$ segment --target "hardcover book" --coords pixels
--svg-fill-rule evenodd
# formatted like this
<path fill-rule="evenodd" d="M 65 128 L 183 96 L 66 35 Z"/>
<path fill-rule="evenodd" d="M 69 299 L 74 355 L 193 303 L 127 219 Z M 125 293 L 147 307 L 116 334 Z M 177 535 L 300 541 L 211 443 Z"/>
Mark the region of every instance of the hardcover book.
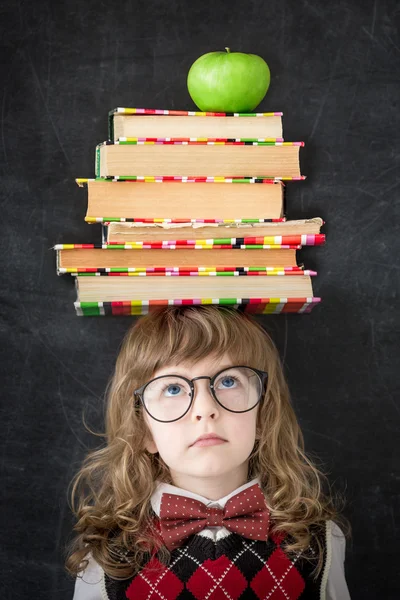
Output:
<path fill-rule="evenodd" d="M 284 222 L 254 223 L 184 223 L 158 223 L 106 222 L 102 227 L 102 243 L 117 243 L 121 244 L 144 240 L 151 242 L 160 241 L 172 243 L 174 240 L 179 244 L 181 240 L 192 240 L 196 237 L 196 243 L 203 243 L 207 240 L 213 240 L 214 244 L 218 238 L 233 239 L 244 239 L 243 244 L 250 244 L 249 238 L 263 238 L 265 243 L 271 243 L 264 240 L 275 238 L 273 243 L 309 245 L 319 245 L 325 242 L 325 237 L 320 238 L 320 231 L 323 221 L 320 217 L 310 219 L 298 220 L 291 220 Z M 287 241 L 293 238 L 297 241 Z"/>
<path fill-rule="evenodd" d="M 127 275 L 112 276 L 80 275 L 76 276 L 77 299 L 74 304 L 78 315 L 121 314 L 141 314 L 148 311 L 150 306 L 178 304 L 202 304 L 209 303 L 251 307 L 253 312 L 269 313 L 278 312 L 308 312 L 321 300 L 313 296 L 310 276 L 294 277 L 206 277 L 202 278 L 189 276 L 177 277 L 131 277 Z"/>
<path fill-rule="evenodd" d="M 253 237 L 223 237 L 225 238 L 214 237 L 206 239 L 202 238 L 194 239 L 189 238 L 179 239 L 179 232 L 175 232 L 174 238 L 170 239 L 154 240 L 148 235 L 145 240 L 133 240 L 128 243 L 124 241 L 124 245 L 129 245 L 132 249 L 141 248 L 157 249 L 168 248 L 191 248 L 197 249 L 206 248 L 237 249 L 246 249 L 251 250 L 261 248 L 285 248 L 307 245 L 321 245 L 325 243 L 325 234 L 308 235 L 306 234 L 301 235 L 271 236 L 256 236 L 256 233 L 252 232 Z M 109 242 L 109 245 L 119 245 L 118 242 Z"/>
<path fill-rule="evenodd" d="M 318 297 L 302 298 L 231 298 L 221 297 L 223 298 L 165 299 L 145 301 L 139 300 L 105 302 L 101 301 L 89 302 L 74 301 L 74 305 L 77 316 L 140 316 L 156 310 L 161 306 L 174 305 L 202 305 L 213 304 L 230 307 L 249 314 L 270 314 L 293 313 L 302 314 L 309 313 L 322 299 Z"/>
<path fill-rule="evenodd" d="M 283 138 L 282 127 L 282 112 L 256 113 L 224 113 L 189 111 L 151 109 L 137 108 L 117 108 L 109 112 L 109 140 L 116 141 L 122 137 L 181 137 L 185 138 L 198 137 L 237 138 L 268 138 L 279 139 Z"/>
<path fill-rule="evenodd" d="M 89 223 L 110 221 L 147 222 L 190 222 L 225 223 L 230 221 L 247 223 L 273 221 L 284 221 L 285 184 L 281 181 L 276 181 L 269 179 L 241 178 L 177 178 L 152 177 L 144 179 L 127 180 L 87 179 L 76 179 L 77 184 L 82 187 L 87 186 L 88 204 L 85 220 Z"/>
<path fill-rule="evenodd" d="M 96 177 L 109 177 L 138 175 L 143 176 L 159 175 L 164 176 L 203 176 L 244 177 L 253 176 L 261 178 L 300 178 L 299 150 L 305 142 L 260 142 L 252 140 L 242 140 L 238 141 L 224 140 L 212 141 L 208 140 L 184 141 L 166 141 L 127 139 L 126 141 L 104 142 L 96 147 Z"/>
<path fill-rule="evenodd" d="M 169 246 L 161 249 L 133 248 L 133 246 L 81 244 L 59 244 L 53 247 L 56 253 L 57 275 L 89 271 L 122 271 L 154 268 L 167 268 L 171 270 L 178 268 L 188 270 L 211 267 L 218 271 L 222 271 L 226 267 L 234 267 L 238 269 L 252 268 L 262 271 L 266 267 L 297 267 L 296 252 L 301 246 L 284 247 L 280 246 L 251 249 L 240 248 L 219 248 L 215 246 L 208 248 L 176 248 Z"/>

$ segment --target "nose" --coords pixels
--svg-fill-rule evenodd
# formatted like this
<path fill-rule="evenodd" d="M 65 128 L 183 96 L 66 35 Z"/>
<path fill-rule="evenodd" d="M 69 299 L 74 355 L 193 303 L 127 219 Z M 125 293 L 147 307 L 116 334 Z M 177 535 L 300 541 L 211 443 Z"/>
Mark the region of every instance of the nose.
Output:
<path fill-rule="evenodd" d="M 219 413 L 219 406 L 213 397 L 209 386 L 210 378 L 208 377 L 198 377 L 194 383 L 194 398 L 191 413 L 193 419 L 198 421 L 202 419 L 209 418 L 214 419 L 218 417 Z M 198 379 L 203 379 L 203 381 L 198 381 Z"/>

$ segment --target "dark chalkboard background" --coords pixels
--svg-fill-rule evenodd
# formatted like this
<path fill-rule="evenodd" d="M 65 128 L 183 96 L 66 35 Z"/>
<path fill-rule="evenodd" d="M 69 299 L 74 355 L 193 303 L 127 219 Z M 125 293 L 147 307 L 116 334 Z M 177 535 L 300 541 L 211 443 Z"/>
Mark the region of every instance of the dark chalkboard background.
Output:
<path fill-rule="evenodd" d="M 327 245 L 303 250 L 300 256 L 308 267 L 319 270 L 314 290 L 324 301 L 310 314 L 259 318 L 270 331 L 283 356 L 296 410 L 305 434 L 307 450 L 319 455 L 337 490 L 345 492 L 348 502 L 346 513 L 353 525 L 353 540 L 347 544 L 346 572 L 352 599 L 399 599 L 399 471 L 398 467 L 399 399 L 398 299 L 399 173 L 399 45 L 398 29 L 399 5 L 395 0 L 340 0 L 332 4 L 305 0 L 169 2 L 129 2 L 20 0 L 1 3 L 3 49 L 1 64 L 1 193 L 3 278 L 1 288 L 2 456 L 1 599 L 71 599 L 74 582 L 64 573 L 62 553 L 73 524 L 66 497 L 67 486 L 87 450 L 101 441 L 86 432 L 82 423 L 83 410 L 91 427 L 101 430 L 103 393 L 123 336 L 133 318 L 77 318 L 74 311 L 75 293 L 71 277 L 56 277 L 53 244 L 100 241 L 100 225 L 85 225 L 86 191 L 75 186 L 74 177 L 94 177 L 94 147 L 107 137 L 107 111 L 117 106 L 195 109 L 186 89 L 186 75 L 193 61 L 203 53 L 230 46 L 231 50 L 260 54 L 269 63 L 272 75 L 270 90 L 258 110 L 283 110 L 285 139 L 306 141 L 300 160 L 307 181 L 287 185 L 288 218 L 322 216 L 326 221 Z"/>

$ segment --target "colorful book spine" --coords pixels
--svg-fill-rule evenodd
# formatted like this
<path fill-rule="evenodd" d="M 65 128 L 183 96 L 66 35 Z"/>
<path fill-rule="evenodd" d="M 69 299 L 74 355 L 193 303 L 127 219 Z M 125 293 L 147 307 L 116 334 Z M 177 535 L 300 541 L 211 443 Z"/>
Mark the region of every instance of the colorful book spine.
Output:
<path fill-rule="evenodd" d="M 79 268 L 75 274 L 81 276 L 104 276 L 115 277 L 122 276 L 151 277 L 158 276 L 160 277 L 171 276 L 243 276 L 316 276 L 318 272 L 310 270 L 287 270 L 284 268 L 276 268 L 266 271 L 261 268 L 255 268 L 251 271 L 239 270 L 235 270 L 226 271 L 217 269 L 215 270 L 203 271 L 195 267 L 191 269 L 187 267 L 178 269 L 173 268 L 168 269 L 166 267 L 163 272 L 155 268 L 154 269 L 140 272 L 114 272 L 99 272 L 92 269 L 85 272 Z"/>
<path fill-rule="evenodd" d="M 226 145 L 243 146 L 247 145 L 256 146 L 295 146 L 304 147 L 304 141 L 278 141 L 275 139 L 271 139 L 267 141 L 259 141 L 253 138 L 220 138 L 216 139 L 208 138 L 169 138 L 121 138 L 117 142 L 105 141 L 99 144 L 98 147 L 106 145 L 197 145 Z"/>
<path fill-rule="evenodd" d="M 53 248 L 54 251 L 80 249 L 85 250 L 94 249 L 111 250 L 131 250 L 154 249 L 161 249 L 172 250 L 185 249 L 185 246 L 174 246 L 170 245 L 162 246 L 152 244 L 148 246 L 143 245 L 139 246 L 130 243 L 128 244 L 56 244 Z M 221 245 L 212 244 L 208 245 L 191 246 L 190 250 L 213 249 L 234 249 L 238 250 L 257 249 L 301 249 L 301 244 L 279 244 L 239 245 Z"/>
<path fill-rule="evenodd" d="M 75 180 L 79 187 L 84 187 L 90 181 L 100 181 L 110 183 L 120 181 L 125 181 L 147 183 L 175 182 L 186 183 L 229 183 L 258 184 L 280 184 L 284 186 L 283 179 L 277 178 L 238 177 L 226 177 L 220 176 L 200 177 L 178 176 L 118 176 L 107 178 L 103 177 L 87 178 L 76 178 Z M 286 178 L 292 180 L 304 179 L 307 177 L 305 176 L 298 177 Z"/>
<path fill-rule="evenodd" d="M 231 307 L 250 314 L 310 313 L 313 307 L 317 305 L 322 299 L 318 297 L 312 297 L 308 298 L 206 298 L 184 299 L 165 299 L 145 301 L 141 300 L 105 302 L 74 302 L 75 309 L 78 316 L 138 316 L 146 314 L 163 306 L 208 305 L 213 304 Z"/>
<path fill-rule="evenodd" d="M 146 145 L 159 143 L 164 145 L 173 144 L 179 145 L 194 144 L 214 145 L 219 144 L 232 145 L 230 144 L 241 145 L 246 145 L 247 143 L 251 145 L 300 145 L 300 143 L 294 142 L 284 142 L 284 138 L 222 138 L 200 137 L 120 137 L 114 144 L 124 145 L 129 144 L 142 144 Z"/>
<path fill-rule="evenodd" d="M 266 246 L 280 247 L 295 246 L 319 246 L 325 244 L 325 234 L 300 234 L 298 235 L 287 235 L 265 236 L 258 237 L 197 239 L 183 239 L 159 241 L 128 241 L 108 242 L 109 246 L 128 247 L 133 249 L 137 248 L 150 249 L 161 249 L 170 247 L 177 248 L 218 248 L 225 247 L 231 249 L 239 247 L 245 249 L 263 248 Z"/>
<path fill-rule="evenodd" d="M 183 223 L 192 224 L 196 223 L 211 224 L 224 224 L 228 225 L 237 224 L 272 223 L 279 223 L 286 222 L 286 218 L 264 219 L 205 219 L 198 219 L 182 218 L 178 219 L 162 218 L 140 218 L 108 217 L 85 217 L 85 221 L 89 223 L 103 223 L 103 225 L 107 225 L 113 222 L 121 222 L 150 223 L 176 223 L 185 224 Z"/>
<path fill-rule="evenodd" d="M 304 270 L 302 266 L 280 267 L 255 266 L 253 267 L 231 266 L 218 266 L 204 267 L 196 265 L 187 265 L 183 267 L 170 266 L 166 267 L 90 267 L 86 268 L 82 267 L 66 268 L 58 266 L 57 271 L 59 275 L 66 274 L 77 275 L 113 275 L 117 276 L 126 275 L 140 275 L 138 276 L 155 275 L 201 275 L 222 276 L 227 274 L 236 276 L 265 274 L 268 275 L 315 275 L 317 272 Z"/>
<path fill-rule="evenodd" d="M 240 113 L 224 112 L 211 112 L 183 110 L 152 109 L 146 108 L 134 108 L 118 107 L 109 111 L 109 115 L 120 114 L 133 115 L 137 114 L 144 115 L 154 115 L 185 116 L 200 116 L 207 117 L 205 116 L 230 117 L 254 117 L 277 116 L 283 116 L 283 112 Z"/>

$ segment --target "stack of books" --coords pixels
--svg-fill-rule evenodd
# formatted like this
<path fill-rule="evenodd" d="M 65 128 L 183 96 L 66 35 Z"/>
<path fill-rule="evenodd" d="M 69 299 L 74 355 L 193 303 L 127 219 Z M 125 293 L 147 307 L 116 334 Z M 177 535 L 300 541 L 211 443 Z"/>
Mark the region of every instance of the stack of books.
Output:
<path fill-rule="evenodd" d="M 97 244 L 59 244 L 55 246 L 58 275 L 68 273 L 75 276 L 77 299 L 74 303 L 77 315 L 141 315 L 160 305 L 207 304 L 228 305 L 250 313 L 308 313 L 321 299 L 313 296 L 312 279 L 317 274 L 297 262 L 297 251 L 304 245 L 323 245 L 326 237 L 320 231 L 324 221 L 318 217 L 296 220 L 287 220 L 286 182 L 305 180 L 300 171 L 299 154 L 304 142 L 283 141 L 282 113 L 237 114 L 126 108 L 117 108 L 109 113 L 108 140 L 96 147 L 95 179 L 77 179 L 78 186 L 87 187 L 88 197 L 86 223 L 101 223 L 101 242 Z"/>

